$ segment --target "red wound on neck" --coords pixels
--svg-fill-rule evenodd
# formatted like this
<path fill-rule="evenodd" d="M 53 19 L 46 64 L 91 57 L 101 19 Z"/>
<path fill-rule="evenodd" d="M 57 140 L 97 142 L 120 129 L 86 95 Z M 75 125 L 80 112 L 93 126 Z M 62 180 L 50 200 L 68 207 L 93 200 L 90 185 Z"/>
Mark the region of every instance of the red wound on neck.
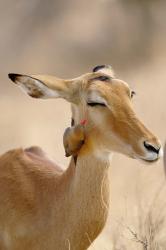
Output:
<path fill-rule="evenodd" d="M 82 125 L 86 125 L 87 124 L 87 120 L 85 119 L 84 119 L 80 121 L 81 126 Z"/>

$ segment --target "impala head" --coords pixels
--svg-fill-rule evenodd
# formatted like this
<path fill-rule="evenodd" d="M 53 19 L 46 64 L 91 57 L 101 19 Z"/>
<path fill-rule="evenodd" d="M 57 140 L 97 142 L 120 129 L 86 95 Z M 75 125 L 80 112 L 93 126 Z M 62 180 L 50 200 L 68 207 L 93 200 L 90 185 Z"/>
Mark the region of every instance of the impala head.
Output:
<path fill-rule="evenodd" d="M 31 75 L 9 74 L 9 78 L 17 84 L 29 95 L 36 98 L 55 98 L 60 97 L 65 99 L 72 104 L 72 117 L 74 121 L 74 124 L 79 124 L 82 119 L 86 119 L 87 123 L 85 127 L 85 131 L 87 140 L 87 150 L 93 151 L 101 155 L 113 151 L 119 152 L 133 158 L 140 159 L 151 162 L 156 160 L 160 157 L 162 149 L 159 141 L 156 136 L 149 131 L 137 117 L 132 108 L 132 98 L 134 94 L 134 91 L 130 89 L 129 85 L 123 81 L 115 78 L 111 67 L 107 66 L 97 66 L 92 73 L 85 74 L 77 78 L 69 80 L 58 79 L 56 77 L 44 75 Z"/>

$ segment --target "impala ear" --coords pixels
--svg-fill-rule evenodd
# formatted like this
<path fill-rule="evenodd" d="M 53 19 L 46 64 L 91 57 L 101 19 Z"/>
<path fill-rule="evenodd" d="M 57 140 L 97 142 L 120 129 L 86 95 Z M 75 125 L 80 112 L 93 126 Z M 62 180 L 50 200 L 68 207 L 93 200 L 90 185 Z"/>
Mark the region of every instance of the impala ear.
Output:
<path fill-rule="evenodd" d="M 73 97 L 75 90 L 76 92 L 76 87 L 73 80 L 67 80 L 59 79 L 53 76 L 43 75 L 31 75 L 33 76 L 10 73 L 9 75 L 8 75 L 11 80 L 15 83 L 26 93 L 30 96 L 36 98 L 41 98 L 45 99 L 50 98 L 59 98 L 57 97 L 63 98 L 71 102 L 73 102 Z"/>
<path fill-rule="evenodd" d="M 102 73 L 105 75 L 107 75 L 113 78 L 114 76 L 114 72 L 111 66 L 109 65 L 98 65 L 100 66 L 96 66 L 93 70 L 93 72 L 97 72 Z"/>

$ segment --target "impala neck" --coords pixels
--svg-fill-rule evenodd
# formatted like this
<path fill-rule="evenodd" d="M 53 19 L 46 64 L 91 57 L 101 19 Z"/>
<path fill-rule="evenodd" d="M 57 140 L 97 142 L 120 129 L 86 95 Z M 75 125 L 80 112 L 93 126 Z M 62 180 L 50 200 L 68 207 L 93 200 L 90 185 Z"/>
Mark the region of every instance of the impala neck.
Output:
<path fill-rule="evenodd" d="M 109 204 L 109 176 L 108 172 L 110 163 L 109 158 L 104 160 L 95 156 L 96 155 L 89 155 L 85 156 L 78 156 L 73 178 L 72 182 L 73 186 L 73 189 L 77 196 L 78 197 L 80 197 L 80 202 L 82 202 L 83 207 L 86 207 L 89 211 L 90 207 L 96 214 L 96 209 L 97 209 L 99 205 L 99 209 L 104 209 L 108 208 Z M 88 202 L 86 201 L 89 200 Z"/>
<path fill-rule="evenodd" d="M 83 242 L 88 246 L 88 236 L 92 242 L 101 231 L 105 224 L 107 218 L 109 205 L 109 174 L 108 172 L 110 163 L 109 158 L 102 160 L 104 159 L 99 158 L 92 154 L 87 155 L 82 155 L 78 156 L 76 166 L 72 158 L 68 171 L 70 175 L 69 196 L 70 201 L 71 199 L 70 216 L 71 220 L 72 228 L 77 228 L 76 232 L 73 234 L 75 238 L 82 237 L 84 238 Z"/>
<path fill-rule="evenodd" d="M 78 155 L 76 162 L 75 163 L 73 158 L 71 161 L 71 165 L 73 170 L 73 175 L 72 182 L 73 190 L 77 197 L 77 202 L 80 196 L 80 201 L 85 208 L 90 209 L 90 206 L 95 213 L 96 208 L 102 209 L 106 209 L 109 204 L 109 176 L 108 172 L 110 164 L 110 158 L 111 154 L 98 149 L 96 145 L 89 136 L 86 141 L 86 144 L 82 148 Z"/>
<path fill-rule="evenodd" d="M 90 154 L 86 155 L 78 155 L 75 167 L 75 176 L 73 182 L 74 180 L 75 185 L 79 184 L 80 189 L 82 184 L 87 186 L 91 185 L 93 188 L 94 190 L 95 186 L 99 187 L 100 186 L 99 184 L 103 181 L 103 177 L 108 173 L 108 171 L 110 164 L 110 158 L 109 156 L 107 157 L 104 156 L 103 158 L 99 156 L 99 157 L 94 154 Z M 71 161 L 73 165 L 73 158 Z"/>

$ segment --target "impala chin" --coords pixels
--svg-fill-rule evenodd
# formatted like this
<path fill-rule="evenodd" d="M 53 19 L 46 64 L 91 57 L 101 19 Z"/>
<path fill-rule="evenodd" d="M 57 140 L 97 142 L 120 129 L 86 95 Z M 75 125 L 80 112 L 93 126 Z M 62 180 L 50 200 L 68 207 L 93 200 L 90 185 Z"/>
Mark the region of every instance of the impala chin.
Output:
<path fill-rule="evenodd" d="M 143 161 L 145 163 L 154 163 L 158 161 L 163 155 L 163 149 L 161 148 L 158 154 L 156 153 L 148 152 L 150 153 L 148 153 L 144 156 L 139 156 L 133 157 L 136 159 L 141 160 L 141 162 Z"/>
<path fill-rule="evenodd" d="M 146 156 L 148 157 L 143 157 L 142 159 L 143 161 L 151 163 L 154 162 L 158 161 L 163 155 L 163 151 L 161 148 L 159 154 L 154 153 L 150 153 Z"/>

